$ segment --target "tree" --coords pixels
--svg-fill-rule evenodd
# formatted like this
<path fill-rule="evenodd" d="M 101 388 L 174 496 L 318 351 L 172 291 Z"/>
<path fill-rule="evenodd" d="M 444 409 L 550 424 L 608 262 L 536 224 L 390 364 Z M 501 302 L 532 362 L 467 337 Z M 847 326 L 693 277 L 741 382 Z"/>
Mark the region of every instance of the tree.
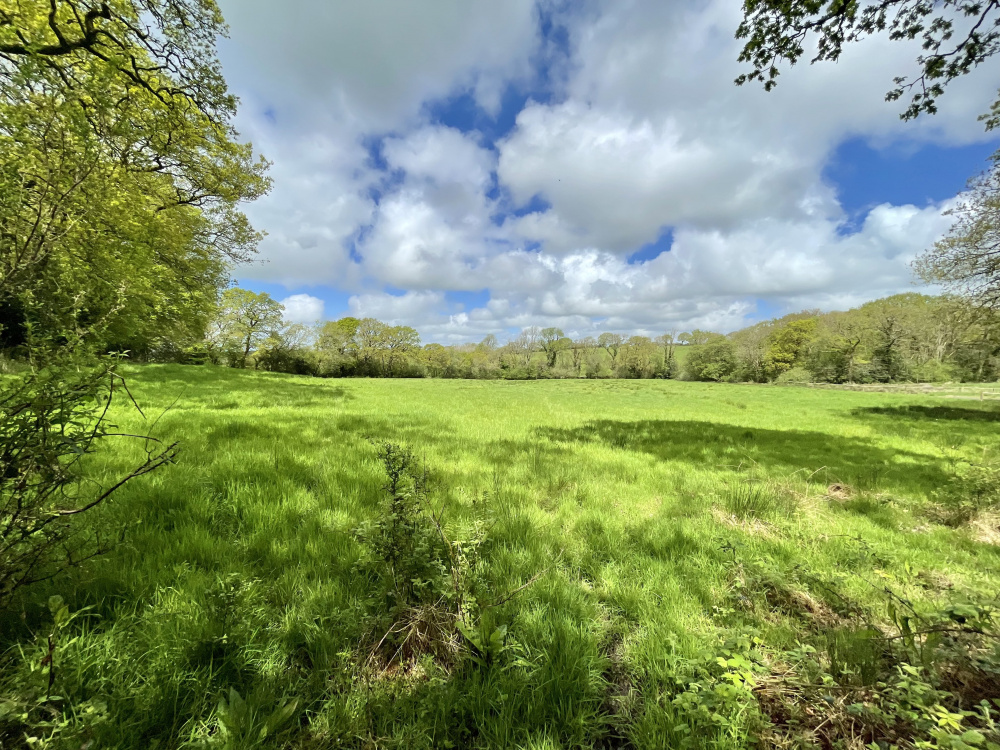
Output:
<path fill-rule="evenodd" d="M 809 345 L 816 338 L 817 322 L 815 318 L 792 321 L 771 331 L 767 338 L 767 351 L 764 363 L 765 373 L 769 379 L 774 379 L 794 367 L 800 365 Z"/>
<path fill-rule="evenodd" d="M 685 374 L 689 379 L 696 380 L 721 381 L 733 374 L 737 365 L 734 348 L 732 341 L 724 336 L 718 334 L 689 354 L 685 361 Z"/>
<path fill-rule="evenodd" d="M 616 373 L 621 376 L 633 378 L 647 378 L 652 377 L 655 369 L 654 362 L 654 357 L 658 352 L 658 347 L 650 338 L 643 336 L 631 336 L 622 347 Z"/>
<path fill-rule="evenodd" d="M 254 366 L 267 371 L 289 373 L 303 375 L 317 375 L 317 362 L 315 356 L 311 356 L 313 349 L 312 345 L 315 339 L 315 328 L 299 323 L 283 323 L 271 329 L 254 354 Z"/>
<path fill-rule="evenodd" d="M 533 353 L 538 350 L 541 333 L 541 329 L 535 326 L 524 328 L 517 338 L 509 343 L 511 350 L 517 354 L 522 360 L 525 367 L 529 365 Z"/>
<path fill-rule="evenodd" d="M 880 382 L 890 382 L 905 379 L 907 375 L 907 370 L 901 349 L 901 344 L 904 338 L 904 332 L 895 317 L 890 314 L 878 321 L 876 329 L 877 338 L 872 357 L 871 364 L 873 377 Z"/>
<path fill-rule="evenodd" d="M 111 358 L 94 359 L 103 350 L 147 346 L 158 337 L 200 338 L 227 275 L 228 265 L 251 257 L 259 237 L 237 207 L 267 191 L 266 162 L 254 158 L 252 147 L 239 143 L 231 122 L 237 101 L 227 93 L 214 43 L 226 30 L 214 0 L 5 0 L 0 3 L 0 348 L 19 347 L 32 367 L 28 375 L 0 381 L 0 600 L 18 587 L 50 575 L 103 549 L 101 539 L 82 539 L 80 532 L 106 533 L 98 524 L 76 525 L 127 482 L 172 461 L 175 448 L 149 453 L 145 462 L 106 489 L 86 480 L 82 461 L 111 433 L 106 418 L 114 393 L 124 387 Z"/>
<path fill-rule="evenodd" d="M 380 359 L 384 347 L 387 325 L 379 320 L 372 318 L 365 318 L 359 321 L 354 337 L 354 354 L 370 375 L 375 360 Z"/>
<path fill-rule="evenodd" d="M 232 366 L 244 368 L 252 350 L 281 328 L 282 324 L 283 307 L 266 293 L 257 293 L 237 287 L 226 290 L 222 295 L 215 327 L 219 337 L 213 344 L 226 353 Z"/>
<path fill-rule="evenodd" d="M 689 333 L 685 332 L 679 335 L 678 340 L 685 345 L 703 345 L 720 334 L 696 329 Z"/>
<path fill-rule="evenodd" d="M 811 62 L 838 61 L 845 45 L 878 34 L 887 34 L 892 41 L 921 39 L 923 50 L 917 59 L 921 74 L 915 78 L 895 77 L 895 87 L 886 94 L 887 101 L 895 101 L 912 91 L 909 104 L 900 116 L 907 121 L 923 113 L 934 114 L 937 110 L 937 101 L 949 83 L 981 64 L 1000 50 L 1000 4 L 993 0 L 939 0 L 875 0 L 865 3 L 836 0 L 821 2 L 817 0 L 743 0 L 744 17 L 735 35 L 746 40 L 738 61 L 750 64 L 751 70 L 735 79 L 739 85 L 752 81 L 761 81 L 766 91 L 775 87 L 782 63 L 795 65 L 816 38 L 816 52 Z M 983 117 L 989 130 L 1000 124 L 1000 101 L 999 97 Z"/>
<path fill-rule="evenodd" d="M 820 319 L 816 338 L 812 343 L 808 356 L 807 366 L 816 379 L 835 383 L 847 382 L 852 383 L 856 381 L 858 374 L 858 359 L 860 348 L 864 340 L 864 326 L 858 316 L 842 312 L 836 312 L 827 315 Z"/>
<path fill-rule="evenodd" d="M 316 348 L 321 352 L 328 353 L 334 353 L 341 356 L 346 356 L 354 344 L 354 339 L 361 321 L 353 317 L 347 317 L 334 321 L 326 321 L 318 330 Z"/>
<path fill-rule="evenodd" d="M 402 356 L 420 347 L 420 337 L 416 330 L 408 326 L 391 326 L 384 330 L 382 345 L 385 355 L 384 374 L 390 376 L 394 373 L 397 360 Z"/>
<path fill-rule="evenodd" d="M 679 342 L 676 330 L 673 330 L 656 338 L 656 343 L 663 347 L 663 360 L 662 377 L 669 378 L 675 378 L 678 373 L 678 369 L 676 357 L 676 347 Z"/>
<path fill-rule="evenodd" d="M 226 89 L 214 51 L 215 38 L 226 30 L 214 0 L 54 0 L 5 4 L 0 10 L 0 310 L 4 332 L 0 345 L 23 345 L 29 332 L 60 335 L 67 330 L 85 333 L 96 347 L 141 347 L 160 336 L 200 337 L 230 263 L 249 259 L 259 238 L 237 206 L 267 191 L 266 162 L 255 160 L 251 146 L 239 143 L 231 123 L 236 102 Z"/>
<path fill-rule="evenodd" d="M 421 358 L 427 368 L 429 377 L 443 377 L 445 378 L 453 376 L 453 350 L 450 349 L 438 343 L 432 343 L 424 346 L 421 354 Z"/>
<path fill-rule="evenodd" d="M 549 327 L 541 330 L 539 336 L 539 347 L 546 355 L 547 362 L 549 369 L 555 366 L 559 351 L 566 348 L 564 343 L 565 335 L 561 329 L 554 327 Z"/>
<path fill-rule="evenodd" d="M 612 368 L 617 367 L 617 359 L 621 348 L 625 342 L 625 337 L 619 334 L 607 332 L 599 335 L 597 341 L 598 346 L 604 349 L 612 359 Z"/>
<path fill-rule="evenodd" d="M 963 202 L 949 212 L 956 219 L 948 234 L 917 259 L 914 265 L 916 272 L 924 281 L 943 284 L 952 292 L 966 297 L 983 307 L 1000 308 L 1000 155 L 994 155 L 990 169 L 970 182 L 970 192 Z"/>
<path fill-rule="evenodd" d="M 764 382 L 768 379 L 766 363 L 768 344 L 768 339 L 776 324 L 772 321 L 764 321 L 733 333 L 729 337 L 733 344 L 733 351 L 737 364 L 737 372 L 739 379 L 754 382 Z"/>

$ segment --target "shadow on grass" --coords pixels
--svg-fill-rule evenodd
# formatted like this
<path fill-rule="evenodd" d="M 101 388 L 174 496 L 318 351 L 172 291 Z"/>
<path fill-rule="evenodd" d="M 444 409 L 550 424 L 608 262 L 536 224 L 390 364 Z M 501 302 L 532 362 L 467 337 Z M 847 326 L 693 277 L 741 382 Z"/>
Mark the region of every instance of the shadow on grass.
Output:
<path fill-rule="evenodd" d="M 596 420 L 575 428 L 540 428 L 536 434 L 553 441 L 565 443 L 600 444 L 629 451 L 639 451 L 664 462 L 683 462 L 715 469 L 755 466 L 779 472 L 826 470 L 828 478 L 849 480 L 873 465 L 880 468 L 879 475 L 886 484 L 900 490 L 924 490 L 945 481 L 946 475 L 939 461 L 922 454 L 884 448 L 865 440 L 809 431 L 754 429 L 701 421 L 670 421 L 664 420 L 628 421 Z"/>
<path fill-rule="evenodd" d="M 853 409 L 852 415 L 858 417 L 886 417 L 907 420 L 933 420 L 989 422 L 1000 423 L 1000 411 L 989 409 L 962 407 L 909 405 L 896 407 L 872 407 Z"/>

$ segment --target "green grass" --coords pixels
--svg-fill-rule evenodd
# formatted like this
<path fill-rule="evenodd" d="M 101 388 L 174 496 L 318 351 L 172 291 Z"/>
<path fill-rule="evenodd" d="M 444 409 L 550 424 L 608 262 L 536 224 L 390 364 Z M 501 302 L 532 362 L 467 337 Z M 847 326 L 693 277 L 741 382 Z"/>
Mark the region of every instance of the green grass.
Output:
<path fill-rule="evenodd" d="M 713 661 L 727 638 L 753 632 L 766 648 L 788 648 L 810 633 L 801 615 L 775 605 L 767 590 L 739 590 L 738 571 L 753 568 L 774 581 L 805 580 L 797 571 L 838 583 L 840 595 L 874 606 L 881 581 L 920 601 L 935 594 L 916 584 L 916 574 L 945 575 L 959 590 L 995 591 L 1000 548 L 977 540 L 970 530 L 933 525 L 920 511 L 962 458 L 993 456 L 1000 433 L 1000 413 L 987 404 L 894 394 L 662 381 L 571 381 L 321 380 L 197 367 L 129 367 L 130 388 L 149 419 L 119 403 L 114 415 L 123 432 L 148 432 L 183 446 L 179 464 L 129 485 L 103 510 L 99 523 L 128 531 L 114 553 L 38 589 L 1 623 L 7 644 L 20 643 L 28 657 L 11 665 L 10 685 L 48 679 L 38 666 L 49 621 L 44 601 L 59 593 L 80 616 L 76 639 L 59 648 L 57 689 L 73 709 L 54 746 L 77 747 L 92 738 L 96 747 L 523 747 L 527 748 L 741 746 L 752 728 L 739 714 L 685 745 L 674 727 L 686 719 L 679 695 L 694 664 Z M 539 575 L 539 579 L 490 613 L 491 626 L 507 626 L 503 658 L 493 667 L 423 661 L 387 670 L 365 666 L 372 584 L 356 567 L 364 552 L 354 530 L 379 515 L 385 482 L 373 441 L 404 442 L 430 467 L 434 502 L 452 539 L 467 538 L 477 520 L 488 522 L 480 573 L 497 600 Z M 111 477 L 143 455 L 136 441 L 122 441 L 95 458 L 94 477 Z M 261 728 L 282 707 L 292 718 L 262 739 Z M 825 496 L 834 482 L 852 488 L 846 501 Z M 760 606 L 734 606 L 736 596 L 749 596 Z M 244 703 L 233 709 L 231 688 Z"/>

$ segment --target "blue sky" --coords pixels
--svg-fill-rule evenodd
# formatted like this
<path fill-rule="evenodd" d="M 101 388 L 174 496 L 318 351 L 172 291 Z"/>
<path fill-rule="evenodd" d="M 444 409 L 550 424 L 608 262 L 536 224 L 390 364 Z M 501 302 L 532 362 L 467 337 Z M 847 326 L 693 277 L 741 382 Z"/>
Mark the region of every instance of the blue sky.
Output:
<path fill-rule="evenodd" d="M 430 0 L 418 8 L 401 0 L 373 0 L 362 5 L 295 0 L 280 19 L 260 0 L 228 0 L 222 4 L 233 31 L 221 50 L 227 78 L 243 102 L 239 127 L 273 163 L 274 192 L 247 210 L 255 224 L 269 233 L 259 252 L 263 262 L 236 269 L 239 283 L 286 301 L 289 318 L 302 321 L 362 314 L 416 326 L 426 341 L 458 342 L 510 334 L 527 325 L 556 325 L 580 337 L 604 330 L 651 334 L 697 327 L 728 331 L 757 319 L 807 307 L 842 308 L 914 287 L 908 263 L 947 230 L 946 208 L 999 145 L 976 121 L 996 87 L 981 70 L 949 89 L 938 116 L 904 124 L 883 97 L 894 76 L 907 73 L 917 50 L 877 39 L 852 49 L 840 64 L 789 69 L 774 93 L 735 85 L 739 2 L 601 2 Z M 277 52 L 262 58 L 256 51 L 264 41 Z"/>

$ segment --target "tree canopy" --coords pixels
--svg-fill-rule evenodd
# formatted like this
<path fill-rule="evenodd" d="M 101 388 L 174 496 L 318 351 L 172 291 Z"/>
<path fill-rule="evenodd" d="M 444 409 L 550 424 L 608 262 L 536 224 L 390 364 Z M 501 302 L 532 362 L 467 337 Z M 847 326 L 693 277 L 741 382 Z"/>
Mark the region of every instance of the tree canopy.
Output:
<path fill-rule="evenodd" d="M 920 74 L 911 78 L 897 75 L 886 99 L 894 102 L 909 94 L 909 102 L 901 115 L 905 120 L 936 112 L 938 99 L 953 80 L 968 73 L 1000 50 L 1000 4 L 994 0 L 878 0 L 862 3 L 851 0 L 743 0 L 744 17 L 735 35 L 746 41 L 738 60 L 749 64 L 750 70 L 737 78 L 738 85 L 759 80 L 767 91 L 775 87 L 783 64 L 794 65 L 811 49 L 811 62 L 838 61 L 846 45 L 879 34 L 885 34 L 893 41 L 920 40 L 922 51 L 916 59 Z M 1000 101 L 1000 97 L 982 117 L 989 130 L 1000 123 Z"/>
<path fill-rule="evenodd" d="M 950 212 L 956 219 L 948 234 L 916 260 L 915 269 L 922 279 L 931 283 L 943 283 L 950 291 L 968 297 L 979 305 L 992 308 L 1000 307 L 1000 156 L 994 156 L 991 168 L 970 183 L 970 190 L 964 201 Z"/>
<path fill-rule="evenodd" d="M 240 142 L 231 122 L 237 101 L 227 91 L 215 53 L 215 38 L 226 30 L 214 0 L 24 0 L 0 4 L 0 328 L 0 344 L 10 347 L 34 338 L 88 335 L 98 347 L 121 348 L 146 347 L 159 336 L 199 338 L 232 262 L 249 259 L 259 238 L 239 208 L 239 203 L 259 197 L 269 188 L 264 160 L 255 157 L 251 145 Z"/>

